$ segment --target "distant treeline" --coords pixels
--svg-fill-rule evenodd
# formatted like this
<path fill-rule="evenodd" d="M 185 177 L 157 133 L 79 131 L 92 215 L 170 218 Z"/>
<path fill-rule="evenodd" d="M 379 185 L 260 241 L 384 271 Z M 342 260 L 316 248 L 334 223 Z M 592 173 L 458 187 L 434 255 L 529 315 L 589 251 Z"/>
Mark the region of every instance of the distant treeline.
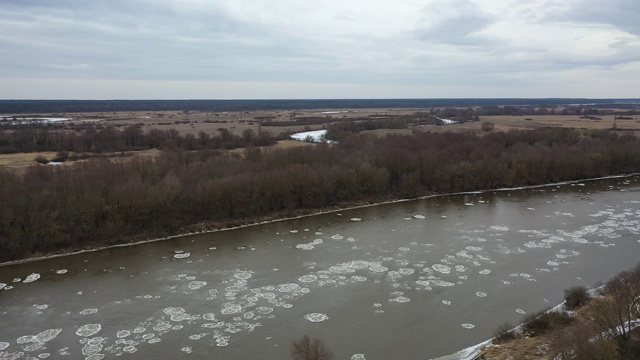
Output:
<path fill-rule="evenodd" d="M 208 229 L 207 222 L 232 223 L 241 219 L 248 221 L 277 214 L 282 215 L 356 202 L 379 199 L 540 184 L 640 171 L 640 143 L 637 137 L 601 131 L 584 132 L 570 129 L 540 129 L 531 131 L 494 132 L 481 136 L 470 133 L 417 133 L 413 135 L 392 134 L 379 138 L 357 134 L 346 137 L 337 146 L 322 145 L 285 149 L 246 148 L 244 155 L 212 151 L 167 150 L 154 160 L 111 161 L 104 159 L 77 164 L 73 167 L 33 166 L 21 174 L 0 170 L 0 260 L 5 261 L 42 253 L 119 243 L 132 236 L 154 236 L 178 233 L 182 227 Z"/>
<path fill-rule="evenodd" d="M 548 107 L 554 107 L 573 103 L 588 104 L 594 103 L 608 105 L 637 107 L 640 102 L 638 99 L 576 99 L 564 98 L 530 99 L 497 98 L 493 99 L 470 99 L 329 99 L 307 100 L 0 100 L 0 114 L 51 113 L 82 112 L 148 111 L 180 111 L 185 110 L 218 112 L 223 111 L 282 110 L 317 109 L 378 108 L 417 108 L 450 107 L 494 106 L 502 105 Z"/>
<path fill-rule="evenodd" d="M 87 128 L 80 131 L 70 131 L 52 127 L 28 128 L 17 131 L 0 131 L 0 153 L 32 152 L 47 151 L 64 151 L 80 153 L 107 153 L 148 149 L 154 148 L 167 149 L 199 150 L 204 149 L 232 149 L 253 146 L 266 146 L 274 144 L 276 140 L 268 132 L 262 131 L 256 132 L 250 129 L 244 130 L 241 136 L 235 135 L 225 129 L 221 128 L 216 135 L 210 135 L 201 131 L 197 136 L 189 133 L 182 135 L 174 128 L 164 130 L 152 129 L 146 134 L 139 125 L 131 125 L 121 131 L 113 127 L 107 127 L 99 129 Z"/>

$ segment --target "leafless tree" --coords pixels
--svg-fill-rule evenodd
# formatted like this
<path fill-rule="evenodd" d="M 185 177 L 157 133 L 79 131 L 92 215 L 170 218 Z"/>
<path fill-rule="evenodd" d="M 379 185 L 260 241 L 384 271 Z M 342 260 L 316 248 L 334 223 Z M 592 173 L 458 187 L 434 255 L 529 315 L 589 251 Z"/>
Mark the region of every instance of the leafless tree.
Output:
<path fill-rule="evenodd" d="M 333 357 L 332 352 L 317 338 L 311 338 L 306 334 L 298 340 L 293 341 L 291 347 L 291 359 L 296 360 L 331 360 Z"/>

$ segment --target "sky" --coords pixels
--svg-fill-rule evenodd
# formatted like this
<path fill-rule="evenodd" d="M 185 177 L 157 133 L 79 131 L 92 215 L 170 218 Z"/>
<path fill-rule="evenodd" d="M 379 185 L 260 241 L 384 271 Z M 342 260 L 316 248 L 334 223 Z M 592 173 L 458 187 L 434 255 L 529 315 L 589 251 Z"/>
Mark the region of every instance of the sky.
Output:
<path fill-rule="evenodd" d="M 525 98 L 556 97 L 587 98 L 640 98 L 640 0 L 627 0 L 219 0 L 1 0 L 0 13 L 0 99 L 261 99 L 422 98 Z"/>

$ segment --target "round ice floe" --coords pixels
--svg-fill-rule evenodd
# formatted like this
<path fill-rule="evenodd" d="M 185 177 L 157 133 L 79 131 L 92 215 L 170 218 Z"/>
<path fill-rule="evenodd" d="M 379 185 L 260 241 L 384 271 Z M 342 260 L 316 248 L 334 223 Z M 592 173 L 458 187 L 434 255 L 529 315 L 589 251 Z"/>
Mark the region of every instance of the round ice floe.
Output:
<path fill-rule="evenodd" d="M 94 335 L 98 333 L 101 329 L 101 325 L 99 324 L 87 324 L 82 326 L 76 331 L 76 335 L 86 337 Z"/>
<path fill-rule="evenodd" d="M 449 274 L 451 269 L 450 267 L 445 265 L 439 264 L 435 264 L 430 267 L 434 270 L 443 274 Z"/>
<path fill-rule="evenodd" d="M 308 282 L 312 282 L 317 280 L 317 276 L 309 274 L 308 275 L 304 275 L 299 278 L 298 281 L 308 283 Z"/>
<path fill-rule="evenodd" d="M 352 222 L 358 222 L 363 220 L 360 218 L 355 217 L 350 219 Z"/>
<path fill-rule="evenodd" d="M 86 309 L 79 312 L 82 315 L 89 315 L 94 314 L 98 312 L 98 309 Z"/>
<path fill-rule="evenodd" d="M 192 347 L 188 346 L 189 347 L 184 347 L 180 350 L 182 351 L 189 354 L 192 352 Z"/>
<path fill-rule="evenodd" d="M 54 271 L 57 273 L 55 274 L 59 274 L 59 275 L 67 273 L 69 271 L 66 269 L 62 269 Z"/>
<path fill-rule="evenodd" d="M 215 314 L 211 313 L 205 313 L 207 314 L 203 314 L 202 318 L 207 321 L 214 321 L 215 319 Z"/>
<path fill-rule="evenodd" d="M 342 240 L 344 237 L 341 235 L 337 234 L 332 236 L 331 235 L 331 239 L 336 240 Z"/>
<path fill-rule="evenodd" d="M 294 234 L 298 233 L 298 230 L 290 230 L 290 233 Z"/>
<path fill-rule="evenodd" d="M 450 282 L 445 281 L 435 279 L 437 280 L 430 280 L 430 282 L 437 286 L 442 287 L 450 287 L 455 286 L 455 284 Z"/>
<path fill-rule="evenodd" d="M 442 300 L 442 303 L 445 305 L 451 305 L 451 301 L 447 300 Z"/>
<path fill-rule="evenodd" d="M 311 313 L 304 316 L 305 319 L 311 322 L 320 322 L 325 321 L 329 319 L 327 315 L 322 313 Z"/>
<path fill-rule="evenodd" d="M 486 297 L 487 295 L 486 293 L 482 292 L 476 292 L 476 296 L 481 297 Z"/>
<path fill-rule="evenodd" d="M 173 256 L 176 259 L 182 259 L 190 257 L 191 254 L 189 253 L 178 253 Z"/>
<path fill-rule="evenodd" d="M 273 312 L 273 308 L 269 307 L 259 307 L 255 309 L 259 312 L 259 313 L 264 315 L 269 314 L 272 312 Z"/>
<path fill-rule="evenodd" d="M 379 263 L 373 263 L 373 262 L 369 264 L 369 270 L 372 272 L 384 272 L 388 271 L 388 268 L 383 266 Z"/>
<path fill-rule="evenodd" d="M 461 326 L 466 329 L 471 329 L 475 328 L 475 325 L 467 323 L 463 324 Z"/>
<path fill-rule="evenodd" d="M 418 215 L 414 215 L 412 216 L 416 219 L 425 219 L 425 216 L 417 214 Z"/>
<path fill-rule="evenodd" d="M 308 243 L 306 244 L 300 244 L 296 245 L 296 249 L 305 250 L 313 250 L 315 248 L 313 244 L 308 244 Z"/>
<path fill-rule="evenodd" d="M 232 303 L 225 303 L 223 304 L 223 308 L 220 312 L 225 315 L 235 314 L 239 313 L 243 311 L 242 307 L 240 304 Z"/>
<path fill-rule="evenodd" d="M 346 265 L 353 269 L 364 269 L 368 267 L 369 267 L 369 262 L 362 260 L 354 260 L 356 261 L 352 261 Z"/>
<path fill-rule="evenodd" d="M 403 275 L 409 275 L 414 273 L 415 271 L 415 269 L 409 268 L 400 268 L 399 270 L 398 268 L 398 273 L 402 274 Z"/>
<path fill-rule="evenodd" d="M 131 333 L 130 331 L 126 330 L 119 330 L 118 332 L 117 330 L 116 337 L 119 338 L 123 338 L 128 337 Z"/>
<path fill-rule="evenodd" d="M 277 286 L 277 291 L 285 293 L 289 293 L 298 291 L 300 290 L 300 286 L 298 284 L 292 283 L 288 283 L 286 284 L 281 284 Z"/>
<path fill-rule="evenodd" d="M 188 284 L 188 288 L 192 290 L 197 290 L 207 285 L 207 282 L 203 281 L 192 281 Z"/>
<path fill-rule="evenodd" d="M 138 349 L 134 346 L 133 345 L 129 345 L 123 348 L 124 353 L 125 352 L 128 353 L 133 353 L 137 352 Z"/>
<path fill-rule="evenodd" d="M 10 345 L 9 343 L 5 342 L 0 342 L 0 351 L 7 349 Z"/>
<path fill-rule="evenodd" d="M 24 281 L 24 283 L 28 283 L 33 282 L 39 279 L 40 278 L 40 274 L 36 273 L 33 273 L 26 277 Z"/>
<path fill-rule="evenodd" d="M 479 274 L 486 275 L 491 273 L 493 271 L 489 269 L 484 269 L 480 271 L 479 270 Z"/>
<path fill-rule="evenodd" d="M 466 271 L 466 267 L 462 265 L 456 265 L 455 268 L 456 272 L 464 272 Z"/>
<path fill-rule="evenodd" d="M 354 354 L 351 356 L 351 360 L 366 360 L 365 356 L 363 355 L 365 354 Z"/>
<path fill-rule="evenodd" d="M 323 243 L 323 239 L 314 239 L 312 243 L 314 245 L 319 245 Z"/>
<path fill-rule="evenodd" d="M 354 281 L 359 282 L 363 282 L 367 280 L 367 278 L 362 276 L 353 276 L 350 278 Z"/>
<path fill-rule="evenodd" d="M 398 296 L 398 297 L 390 299 L 388 300 L 391 302 L 395 302 L 402 303 L 409 302 L 410 300 L 410 298 L 403 296 Z"/>
<path fill-rule="evenodd" d="M 139 326 L 135 328 L 132 332 L 138 334 L 142 333 L 146 331 L 146 328 L 141 326 Z"/>

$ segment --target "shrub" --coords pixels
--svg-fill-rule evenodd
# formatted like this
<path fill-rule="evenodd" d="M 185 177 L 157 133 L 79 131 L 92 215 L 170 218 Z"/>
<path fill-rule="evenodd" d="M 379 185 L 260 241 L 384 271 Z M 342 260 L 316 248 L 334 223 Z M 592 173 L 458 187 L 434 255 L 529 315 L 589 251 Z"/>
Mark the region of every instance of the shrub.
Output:
<path fill-rule="evenodd" d="M 544 310 L 544 311 L 532 314 L 525 318 L 522 330 L 532 336 L 540 336 L 554 329 L 566 326 L 572 323 L 573 319 L 565 312 L 559 312 Z"/>
<path fill-rule="evenodd" d="M 492 341 L 493 344 L 499 344 L 507 342 L 516 339 L 516 334 L 514 330 L 512 330 L 513 327 L 508 323 L 504 323 L 494 330 L 493 335 L 494 337 Z"/>
<path fill-rule="evenodd" d="M 45 164 L 49 163 L 49 160 L 45 157 L 43 155 L 39 155 L 33 160 L 40 164 Z"/>
<path fill-rule="evenodd" d="M 587 292 L 587 288 L 583 286 L 576 286 L 564 291 L 566 292 L 564 298 L 565 302 L 565 307 L 569 309 L 576 309 L 585 305 L 586 305 L 590 298 L 589 294 Z"/>

